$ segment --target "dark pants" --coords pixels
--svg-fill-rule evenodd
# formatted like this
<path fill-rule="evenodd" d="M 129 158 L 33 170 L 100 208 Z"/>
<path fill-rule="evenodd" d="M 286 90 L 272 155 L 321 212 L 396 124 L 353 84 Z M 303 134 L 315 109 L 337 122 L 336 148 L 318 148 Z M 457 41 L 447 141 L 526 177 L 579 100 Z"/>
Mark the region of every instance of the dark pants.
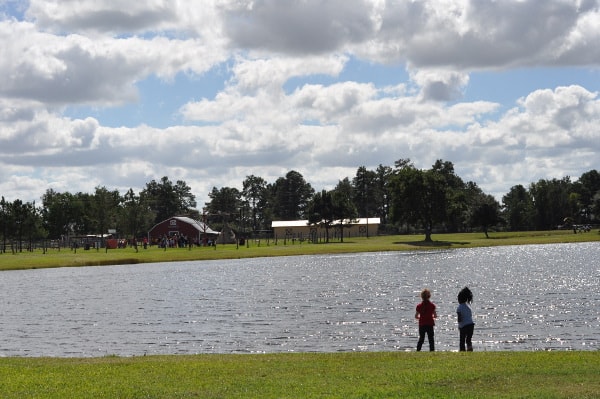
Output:
<path fill-rule="evenodd" d="M 467 351 L 465 350 L 471 351 L 473 350 L 472 343 L 472 338 L 474 330 L 474 324 L 470 324 L 463 327 L 459 329 L 460 333 L 460 343 L 459 345 L 460 351 Z"/>
<path fill-rule="evenodd" d="M 427 334 L 429 343 L 430 351 L 434 351 L 434 326 L 430 325 L 428 326 L 419 326 L 419 338 L 417 346 L 417 351 L 421 351 L 421 349 L 425 339 L 425 334 Z"/>

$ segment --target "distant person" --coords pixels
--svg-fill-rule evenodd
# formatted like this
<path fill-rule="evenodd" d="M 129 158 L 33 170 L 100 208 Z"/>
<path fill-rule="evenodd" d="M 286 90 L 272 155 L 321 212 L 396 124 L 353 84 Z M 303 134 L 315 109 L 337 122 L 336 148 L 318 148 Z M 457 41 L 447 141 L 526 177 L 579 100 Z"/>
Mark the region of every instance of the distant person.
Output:
<path fill-rule="evenodd" d="M 460 335 L 459 351 L 473 351 L 472 340 L 474 329 L 474 323 L 472 315 L 472 311 L 470 305 L 473 299 L 473 295 L 471 291 L 467 286 L 459 292 L 458 297 L 459 306 L 457 308 L 458 324 Z"/>
<path fill-rule="evenodd" d="M 434 351 L 434 332 L 435 318 L 437 318 L 436 305 L 430 301 L 431 293 L 429 289 L 423 289 L 420 295 L 422 300 L 423 301 L 416 306 L 415 318 L 418 319 L 419 327 L 419 339 L 417 345 L 417 351 L 421 351 L 422 346 L 425 338 L 425 334 L 427 334 L 429 343 L 430 351 Z"/>

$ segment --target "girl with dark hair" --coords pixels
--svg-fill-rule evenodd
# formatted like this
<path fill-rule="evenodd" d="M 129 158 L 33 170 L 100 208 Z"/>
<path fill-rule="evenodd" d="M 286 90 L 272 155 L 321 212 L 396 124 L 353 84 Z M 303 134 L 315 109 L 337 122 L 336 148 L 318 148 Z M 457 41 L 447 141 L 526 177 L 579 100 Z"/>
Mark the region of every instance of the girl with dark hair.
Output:
<path fill-rule="evenodd" d="M 458 294 L 458 299 L 459 305 L 457 309 L 458 321 L 458 325 L 460 333 L 460 338 L 459 351 L 473 351 L 472 342 L 472 337 L 474 330 L 474 323 L 472 315 L 472 311 L 470 305 L 473 299 L 473 295 L 471 291 L 468 287 L 464 287 Z"/>

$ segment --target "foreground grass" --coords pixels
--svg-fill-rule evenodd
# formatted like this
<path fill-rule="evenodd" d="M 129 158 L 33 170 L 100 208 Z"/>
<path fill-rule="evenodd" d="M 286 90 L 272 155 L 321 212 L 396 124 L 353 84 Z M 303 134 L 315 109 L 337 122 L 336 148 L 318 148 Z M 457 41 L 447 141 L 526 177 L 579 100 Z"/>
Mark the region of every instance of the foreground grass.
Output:
<path fill-rule="evenodd" d="M 281 240 L 248 241 L 247 245 L 238 246 L 234 244 L 220 245 L 216 247 L 202 247 L 170 249 L 166 250 L 154 247 L 145 250 L 141 247 L 137 253 L 133 248 L 106 250 L 90 250 L 50 249 L 45 254 L 40 250 L 29 252 L 6 253 L 0 254 L 0 270 L 123 264 L 199 260 L 228 259 L 281 256 L 383 251 L 400 251 L 481 247 L 504 245 L 518 245 L 600 241 L 600 234 L 596 231 L 579 234 L 564 230 L 558 231 L 516 232 L 506 233 L 491 233 L 488 239 L 483 233 L 434 234 L 432 243 L 424 243 L 422 235 L 375 236 L 367 238 L 348 238 L 342 243 L 338 241 L 317 244 L 293 242 Z"/>
<path fill-rule="evenodd" d="M 157 356 L 127 358 L 111 357 L 86 359 L 24 358 L 0 358 L 0 390 L 3 398 L 274 398 L 392 398 L 400 397 L 457 398 L 597 398 L 600 391 L 600 352 L 544 352 L 418 353 L 379 352 L 373 353 L 234 355 Z"/>

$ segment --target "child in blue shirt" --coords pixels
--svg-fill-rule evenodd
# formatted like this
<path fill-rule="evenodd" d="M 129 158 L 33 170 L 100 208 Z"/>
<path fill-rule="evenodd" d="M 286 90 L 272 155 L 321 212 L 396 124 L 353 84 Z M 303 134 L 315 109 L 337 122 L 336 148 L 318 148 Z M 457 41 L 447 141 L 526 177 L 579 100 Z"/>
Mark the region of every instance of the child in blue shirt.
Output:
<path fill-rule="evenodd" d="M 472 337 L 474 330 L 474 323 L 472 315 L 472 311 L 470 305 L 473 299 L 473 295 L 469 288 L 465 287 L 459 292 L 458 297 L 459 305 L 457 309 L 458 321 L 458 325 L 460 333 L 460 338 L 459 351 L 473 351 L 472 342 Z"/>

